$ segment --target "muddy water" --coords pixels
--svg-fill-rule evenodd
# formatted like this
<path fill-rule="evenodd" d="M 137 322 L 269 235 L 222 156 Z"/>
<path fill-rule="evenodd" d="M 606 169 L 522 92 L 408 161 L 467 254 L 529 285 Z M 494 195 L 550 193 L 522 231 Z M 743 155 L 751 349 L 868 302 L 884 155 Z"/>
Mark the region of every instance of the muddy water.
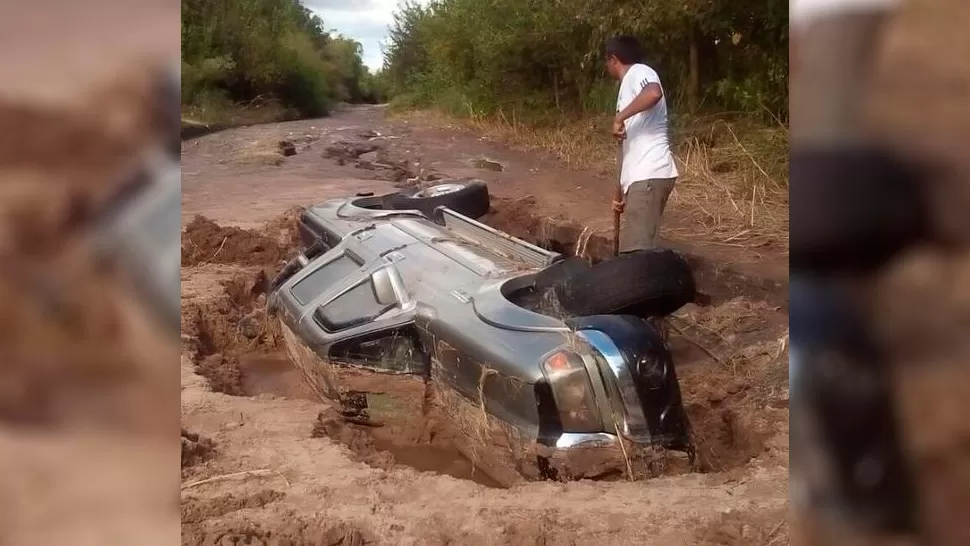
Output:
<path fill-rule="evenodd" d="M 367 428 L 366 432 L 373 440 L 373 447 L 379 451 L 390 453 L 397 465 L 410 467 L 423 472 L 429 472 L 472 481 L 488 487 L 496 488 L 501 486 L 478 469 L 451 444 L 446 442 L 426 443 L 417 443 L 408 440 L 408 436 L 395 428 Z M 284 352 L 254 353 L 240 355 L 237 365 L 241 373 L 241 388 L 247 396 L 268 394 L 285 398 L 319 401 L 315 393 L 306 383 L 302 375 Z"/>
<path fill-rule="evenodd" d="M 396 463 L 400 465 L 410 467 L 423 472 L 431 472 L 471 481 L 492 488 L 501 488 L 502 486 L 473 465 L 469 460 L 459 453 L 455 445 L 418 444 L 402 441 L 399 435 L 392 429 L 385 429 L 379 428 L 368 431 L 373 441 L 376 449 L 392 454 Z"/>
<path fill-rule="evenodd" d="M 265 354 L 256 353 L 239 356 L 238 366 L 242 374 L 241 383 L 243 391 L 248 395 L 253 396 L 264 394 L 270 394 L 286 398 L 312 400 L 317 401 L 315 393 L 306 385 L 300 372 L 293 365 L 287 356 L 282 353 L 275 353 Z"/>

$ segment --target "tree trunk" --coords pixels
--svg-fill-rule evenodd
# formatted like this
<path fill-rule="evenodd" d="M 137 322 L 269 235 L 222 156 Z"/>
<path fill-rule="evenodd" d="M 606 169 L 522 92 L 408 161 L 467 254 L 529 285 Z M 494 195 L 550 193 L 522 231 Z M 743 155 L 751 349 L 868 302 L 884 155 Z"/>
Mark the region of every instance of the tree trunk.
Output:
<path fill-rule="evenodd" d="M 700 105 L 700 58 L 699 49 L 700 33 L 695 30 L 691 32 L 689 47 L 689 62 L 688 85 L 688 105 L 690 113 L 696 113 Z"/>
<path fill-rule="evenodd" d="M 555 104 L 557 112 L 562 112 L 560 101 L 559 76 L 557 71 L 553 71 L 553 84 L 554 90 Z"/>

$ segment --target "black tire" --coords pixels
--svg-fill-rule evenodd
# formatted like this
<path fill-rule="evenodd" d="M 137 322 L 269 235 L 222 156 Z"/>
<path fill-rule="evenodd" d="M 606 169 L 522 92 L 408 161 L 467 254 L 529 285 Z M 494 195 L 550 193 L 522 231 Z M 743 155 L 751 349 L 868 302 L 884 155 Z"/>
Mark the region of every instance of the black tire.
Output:
<path fill-rule="evenodd" d="M 478 180 L 467 181 L 453 180 L 437 180 L 434 185 L 424 188 L 416 188 L 404 190 L 390 196 L 389 201 L 390 208 L 397 210 L 419 210 L 428 217 L 432 219 L 434 209 L 440 206 L 444 206 L 469 218 L 476 219 L 485 215 L 490 210 L 490 198 L 486 183 Z M 440 190 L 445 189 L 440 193 L 436 193 L 436 189 Z"/>
<path fill-rule="evenodd" d="M 563 259 L 549 266 L 536 274 L 534 282 L 535 290 L 540 293 L 556 288 L 569 279 L 589 269 L 590 265 L 583 259 L 572 256 Z"/>
<path fill-rule="evenodd" d="M 696 284 L 686 258 L 678 252 L 667 249 L 655 249 L 624 254 L 596 264 L 583 271 L 578 271 L 555 287 L 556 296 L 563 309 L 574 316 L 584 316 L 606 314 L 627 314 L 645 317 L 666 316 L 694 300 L 696 295 Z"/>

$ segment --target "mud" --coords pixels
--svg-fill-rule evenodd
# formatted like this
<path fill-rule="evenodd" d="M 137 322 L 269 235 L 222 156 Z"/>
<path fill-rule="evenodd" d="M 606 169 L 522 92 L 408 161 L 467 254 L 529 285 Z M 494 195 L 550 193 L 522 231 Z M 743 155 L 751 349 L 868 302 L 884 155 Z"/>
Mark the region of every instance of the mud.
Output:
<path fill-rule="evenodd" d="M 409 467 L 421 472 L 429 472 L 474 482 L 487 487 L 495 488 L 503 486 L 476 466 L 462 454 L 455 444 L 442 435 L 428 435 L 428 423 L 419 421 L 405 421 L 392 424 L 373 424 L 346 418 L 331 408 L 319 414 L 313 425 L 311 436 L 315 438 L 329 438 L 347 447 L 350 451 L 352 459 L 376 468 L 388 470 L 398 467 Z"/>
<path fill-rule="evenodd" d="M 198 373 L 204 377 L 213 391 L 238 396 L 258 394 L 261 389 L 258 379 L 260 361 L 257 355 L 280 349 L 281 335 L 275 321 L 268 317 L 265 306 L 267 285 L 265 271 L 258 270 L 253 273 L 236 275 L 231 280 L 223 282 L 223 294 L 202 303 L 191 303 L 183 307 L 182 316 L 183 345 L 193 352 Z M 251 374 L 244 376 L 243 369 L 249 369 Z"/>
<path fill-rule="evenodd" d="M 181 263 L 183 267 L 209 263 L 249 265 L 274 267 L 287 258 L 290 250 L 282 245 L 276 238 L 249 230 L 241 229 L 237 227 L 223 227 L 204 217 L 198 216 L 186 226 L 182 236 Z"/>
<path fill-rule="evenodd" d="M 183 525 L 198 523 L 210 518 L 223 516 L 232 512 L 245 509 L 262 508 L 269 504 L 285 498 L 285 493 L 270 489 L 265 489 L 250 495 L 240 495 L 228 493 L 212 499 L 200 499 L 189 497 L 182 500 L 181 507 L 181 521 Z"/>
<path fill-rule="evenodd" d="M 258 522 L 247 521 L 243 516 L 230 521 L 216 516 L 225 516 L 217 510 L 206 515 L 215 521 L 197 523 L 183 524 L 181 546 L 362 546 L 373 543 L 373 535 L 345 524 L 337 524 L 329 525 L 316 519 L 306 519 L 283 513 L 277 520 Z M 255 503 L 244 508 L 263 508 L 267 504 L 259 505 Z"/>
<path fill-rule="evenodd" d="M 369 142 L 339 141 L 325 148 L 323 152 L 323 157 L 327 158 L 334 159 L 341 165 L 348 161 L 356 159 L 364 154 L 378 150 L 381 147 L 377 144 Z"/>
<path fill-rule="evenodd" d="M 318 401 L 318 397 L 307 385 L 303 377 L 283 351 L 260 353 L 245 353 L 236 358 L 233 364 L 234 369 L 239 373 L 239 389 L 245 396 L 258 396 L 262 394 L 286 397 L 286 398 Z"/>
<path fill-rule="evenodd" d="M 181 431 L 181 465 L 182 469 L 193 466 L 202 462 L 211 456 L 214 446 L 211 440 L 183 429 Z"/>
<path fill-rule="evenodd" d="M 375 137 L 369 137 L 367 132 L 357 136 L 365 141 L 342 140 L 326 148 L 323 156 L 335 160 L 338 165 L 350 165 L 362 171 L 367 178 L 392 182 L 395 188 L 408 188 L 448 177 L 434 169 L 422 165 L 420 160 L 414 161 L 388 150 L 383 143 L 374 142 Z"/>

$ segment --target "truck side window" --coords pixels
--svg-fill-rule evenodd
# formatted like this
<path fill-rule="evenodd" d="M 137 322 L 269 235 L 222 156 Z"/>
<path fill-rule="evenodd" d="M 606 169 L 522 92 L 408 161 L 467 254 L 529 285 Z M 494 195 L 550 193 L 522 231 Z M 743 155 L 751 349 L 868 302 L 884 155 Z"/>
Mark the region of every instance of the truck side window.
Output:
<path fill-rule="evenodd" d="M 365 282 L 361 283 L 330 302 L 319 307 L 314 313 L 315 320 L 329 332 L 337 332 L 371 322 L 387 311 L 394 307 L 394 304 L 384 304 L 379 302 L 372 283 L 369 277 Z"/>
<path fill-rule="evenodd" d="M 379 332 L 344 340 L 331 347 L 329 357 L 337 362 L 349 362 L 382 369 L 390 372 L 403 373 L 425 373 L 429 364 L 427 354 L 422 348 L 420 340 L 413 325 Z"/>
<path fill-rule="evenodd" d="M 359 270 L 361 266 L 349 256 L 343 255 L 320 267 L 296 283 L 291 290 L 293 295 L 300 303 L 305 304 L 311 301 L 316 297 L 327 292 L 333 285 Z"/>

